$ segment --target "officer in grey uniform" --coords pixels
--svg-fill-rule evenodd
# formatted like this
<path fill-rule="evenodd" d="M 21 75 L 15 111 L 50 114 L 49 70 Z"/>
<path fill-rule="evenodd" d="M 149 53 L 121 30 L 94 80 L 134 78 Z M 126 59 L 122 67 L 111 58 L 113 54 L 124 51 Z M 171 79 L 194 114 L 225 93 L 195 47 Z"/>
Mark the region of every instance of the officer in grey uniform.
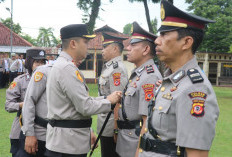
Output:
<path fill-rule="evenodd" d="M 99 82 L 98 86 L 99 96 L 105 96 L 109 95 L 115 91 L 123 91 L 123 90 L 126 85 L 128 81 L 127 69 L 126 68 L 122 61 L 121 54 L 123 50 L 124 46 L 123 45 L 123 40 L 126 40 L 127 38 L 118 37 L 114 36 L 104 33 L 102 33 L 103 37 L 103 46 L 102 55 L 104 60 L 107 61 L 103 66 L 103 68 L 101 72 L 101 76 L 99 78 Z M 116 152 L 115 151 L 116 145 L 114 141 L 114 115 L 112 114 L 100 138 L 101 142 L 101 153 L 102 157 L 116 157 L 118 156 Z M 103 113 L 98 115 L 97 127 L 99 135 L 99 133 L 107 116 L 108 115 Z"/>
<path fill-rule="evenodd" d="M 162 21 L 159 29 L 160 35 L 155 41 L 157 55 L 159 59 L 167 64 L 168 68 L 165 74 L 162 84 L 156 92 L 155 99 L 149 105 L 149 113 L 147 123 L 147 133 L 141 138 L 140 145 L 141 150 L 139 156 L 142 157 L 180 157 L 184 156 L 207 157 L 215 134 L 215 127 L 219 114 L 219 110 L 215 93 L 208 79 L 199 67 L 195 56 L 194 55 L 199 45 L 203 38 L 203 29 L 207 23 L 211 23 L 215 22 L 198 16 L 185 13 L 166 1 L 161 1 L 161 17 Z"/>
<path fill-rule="evenodd" d="M 121 157 L 135 157 L 138 153 L 138 146 L 139 138 L 140 134 L 143 134 L 145 128 L 143 124 L 145 123 L 148 112 L 148 103 L 153 97 L 155 89 L 155 82 L 162 78 L 162 77 L 155 64 L 153 59 L 155 55 L 155 48 L 154 41 L 157 37 L 155 35 L 148 32 L 139 26 L 137 22 L 134 22 L 133 25 L 132 35 L 130 43 L 128 47 L 129 51 L 127 56 L 127 60 L 135 64 L 136 68 L 132 72 L 127 85 L 125 89 L 124 89 L 121 107 L 119 110 L 119 119 L 117 120 L 118 132 L 116 151 Z"/>
<path fill-rule="evenodd" d="M 27 57 L 26 60 L 27 64 L 26 66 L 28 70 L 28 73 L 19 76 L 14 79 L 14 80 L 10 85 L 6 92 L 6 97 L 5 110 L 10 113 L 14 113 L 17 112 L 17 115 L 14 120 L 12 126 L 10 135 L 11 145 L 11 150 L 12 156 L 20 156 L 21 151 L 19 151 L 19 143 L 20 127 L 19 118 L 21 114 L 21 110 L 24 103 L 24 99 L 27 87 L 30 80 L 30 75 L 31 77 L 32 72 L 36 67 L 40 65 L 45 64 L 44 51 L 40 49 L 28 49 L 26 53 Z"/>
<path fill-rule="evenodd" d="M 87 54 L 87 44 L 89 40 L 95 37 L 95 35 L 88 35 L 86 24 L 73 24 L 61 28 L 61 32 L 62 46 L 63 50 L 51 69 L 47 84 L 47 94 L 48 116 L 49 122 L 47 126 L 46 141 L 46 147 L 47 149 L 45 155 L 49 157 L 86 157 L 87 154 L 90 148 L 90 128 L 92 120 L 90 115 L 103 113 L 107 113 L 111 110 L 112 104 L 115 104 L 120 101 L 121 95 L 120 91 L 112 93 L 112 94 L 106 97 L 103 96 L 94 98 L 89 96 L 87 84 L 82 73 L 72 61 L 79 61 L 84 59 Z"/>
<path fill-rule="evenodd" d="M 22 129 L 23 133 L 26 137 L 22 142 L 25 148 L 26 152 L 24 156 L 33 156 L 29 154 L 34 154 L 34 156 L 41 157 L 43 157 L 46 149 L 45 147 L 46 135 L 46 130 L 48 121 L 47 120 L 47 106 L 46 87 L 47 79 L 50 71 L 52 67 L 52 64 L 48 64 L 50 65 L 46 65 L 38 67 L 33 73 L 32 78 L 29 83 L 27 91 L 25 97 L 24 101 L 24 105 L 22 109 L 23 125 Z"/>

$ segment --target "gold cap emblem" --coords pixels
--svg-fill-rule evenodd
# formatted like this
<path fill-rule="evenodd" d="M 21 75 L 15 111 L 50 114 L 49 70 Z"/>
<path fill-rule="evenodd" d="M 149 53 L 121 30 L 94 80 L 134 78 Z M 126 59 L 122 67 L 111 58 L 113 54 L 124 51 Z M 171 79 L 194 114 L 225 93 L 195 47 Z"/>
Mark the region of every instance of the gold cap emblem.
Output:
<path fill-rule="evenodd" d="M 133 32 L 133 25 L 132 23 L 131 30 L 131 35 Z"/>
<path fill-rule="evenodd" d="M 102 34 L 102 41 L 104 41 L 104 36 Z"/>
<path fill-rule="evenodd" d="M 162 22 L 163 21 L 165 17 L 165 11 L 162 3 L 161 5 L 161 13 L 160 11 L 161 18 Z"/>

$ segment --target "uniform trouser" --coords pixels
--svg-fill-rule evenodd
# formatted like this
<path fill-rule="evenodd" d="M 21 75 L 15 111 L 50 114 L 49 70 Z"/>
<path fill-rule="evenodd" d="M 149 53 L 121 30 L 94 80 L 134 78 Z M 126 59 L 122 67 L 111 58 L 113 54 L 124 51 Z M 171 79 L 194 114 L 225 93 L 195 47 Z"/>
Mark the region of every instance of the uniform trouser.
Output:
<path fill-rule="evenodd" d="M 116 143 L 114 142 L 114 138 L 112 137 L 108 137 L 102 136 L 100 137 L 101 143 L 101 153 L 102 157 L 119 157 L 119 156 L 116 152 Z"/>
<path fill-rule="evenodd" d="M 4 88 L 4 76 L 3 72 L 0 72 L 0 88 Z"/>
<path fill-rule="evenodd" d="M 10 72 L 9 80 L 11 83 L 14 79 L 15 78 L 18 76 L 18 72 Z"/>
<path fill-rule="evenodd" d="M 19 145 L 19 139 L 10 139 L 11 147 L 10 152 L 12 155 L 12 157 L 18 157 Z"/>
<path fill-rule="evenodd" d="M 68 154 L 62 153 L 51 151 L 47 149 L 46 148 L 45 156 L 48 157 L 87 157 L 87 154 L 77 154 L 79 155 L 72 154 Z"/>
<path fill-rule="evenodd" d="M 19 153 L 18 152 L 19 156 L 16 157 L 45 157 L 45 155 L 44 155 L 46 150 L 46 146 L 45 148 L 46 142 L 44 141 L 38 140 L 38 152 L 37 150 L 36 155 L 29 154 L 25 151 L 24 147 L 25 149 L 25 137 L 22 132 L 21 130 L 20 136 Z"/>
<path fill-rule="evenodd" d="M 4 87 L 7 87 L 5 86 L 9 84 L 9 73 L 6 73 L 6 70 L 5 73 L 3 75 L 3 83 Z"/>

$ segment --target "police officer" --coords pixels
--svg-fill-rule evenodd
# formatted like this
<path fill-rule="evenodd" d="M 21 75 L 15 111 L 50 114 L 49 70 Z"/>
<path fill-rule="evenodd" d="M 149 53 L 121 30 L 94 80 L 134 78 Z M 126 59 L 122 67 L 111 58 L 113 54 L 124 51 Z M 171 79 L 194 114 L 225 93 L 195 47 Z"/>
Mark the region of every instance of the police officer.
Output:
<path fill-rule="evenodd" d="M 123 45 L 123 40 L 126 40 L 127 38 L 118 37 L 114 36 L 104 33 L 102 33 L 103 37 L 103 47 L 102 54 L 104 61 L 106 61 L 101 72 L 101 76 L 99 78 L 99 83 L 98 88 L 99 92 L 99 96 L 105 96 L 109 95 L 115 91 L 122 91 L 127 83 L 128 79 L 127 70 L 125 66 L 122 61 L 121 54 L 123 50 L 124 46 Z M 102 157 L 116 157 L 118 156 L 116 152 L 115 151 L 116 145 L 114 142 L 114 137 L 113 139 L 114 131 L 114 115 L 112 114 L 100 138 L 101 142 L 101 153 Z M 97 123 L 98 133 L 98 135 L 100 131 L 105 120 L 107 116 L 108 115 L 103 113 L 98 115 L 98 119 Z"/>
<path fill-rule="evenodd" d="M 26 53 L 27 56 L 26 61 L 26 66 L 28 70 L 28 73 L 19 76 L 15 78 L 13 82 L 10 85 L 6 92 L 6 97 L 5 110 L 10 113 L 14 113 L 17 112 L 17 115 L 13 122 L 10 135 L 11 145 L 11 150 L 12 156 L 19 156 L 20 153 L 19 148 L 19 141 L 20 129 L 19 118 L 21 114 L 21 110 L 24 103 L 24 99 L 27 87 L 30 80 L 30 76 L 31 76 L 33 70 L 38 66 L 45 64 L 44 51 L 45 50 L 39 49 L 28 49 Z"/>
<path fill-rule="evenodd" d="M 147 124 L 148 132 L 141 138 L 140 145 L 141 150 L 140 157 L 172 157 L 177 156 L 200 157 L 207 157 L 215 134 L 215 127 L 219 112 L 217 101 L 213 88 L 205 74 L 201 70 L 194 55 L 203 38 L 203 30 L 207 23 L 211 23 L 215 22 L 198 16 L 185 13 L 166 1 L 161 1 L 161 26 L 159 29 L 160 35 L 155 41 L 157 55 L 159 59 L 167 64 L 168 68 L 164 75 L 163 82 L 157 91 L 156 98 L 149 107 L 149 114 Z"/>
<path fill-rule="evenodd" d="M 48 116 L 49 122 L 47 126 L 46 143 L 46 156 L 51 157 L 65 157 L 69 156 L 76 157 L 86 157 L 87 154 L 90 148 L 90 137 L 91 115 L 103 113 L 108 113 L 111 109 L 112 105 L 118 102 L 121 96 L 121 92 L 115 92 L 105 98 L 104 96 L 95 98 L 89 96 L 88 92 L 88 88 L 83 75 L 81 72 L 72 61 L 78 61 L 82 60 L 86 57 L 88 40 L 94 38 L 96 35 L 88 35 L 86 24 L 73 24 L 61 28 L 61 32 L 62 46 L 63 50 L 51 69 L 47 84 Z"/>
<path fill-rule="evenodd" d="M 139 137 L 144 131 L 144 123 L 146 119 L 148 112 L 148 103 L 152 98 L 154 94 L 155 88 L 155 82 L 162 78 L 162 77 L 155 64 L 153 59 L 155 55 L 155 48 L 154 41 L 157 37 L 155 35 L 148 32 L 139 26 L 137 22 L 133 22 L 133 27 L 131 40 L 128 49 L 127 60 L 135 64 L 136 68 L 132 72 L 127 85 L 123 93 L 123 96 L 121 108 L 119 110 L 119 119 L 117 120 L 118 132 L 117 142 L 116 149 L 117 153 L 122 157 L 133 157 L 138 155 L 138 147 Z"/>

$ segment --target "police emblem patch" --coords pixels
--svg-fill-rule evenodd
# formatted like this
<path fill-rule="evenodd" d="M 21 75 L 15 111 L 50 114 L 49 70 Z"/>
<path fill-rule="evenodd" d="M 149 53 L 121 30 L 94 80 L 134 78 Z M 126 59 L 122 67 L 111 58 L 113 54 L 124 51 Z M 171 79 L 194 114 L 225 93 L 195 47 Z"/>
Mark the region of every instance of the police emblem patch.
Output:
<path fill-rule="evenodd" d="M 193 100 L 192 108 L 190 112 L 192 116 L 199 117 L 205 116 L 204 115 L 205 111 L 204 110 L 204 106 L 205 108 L 204 103 L 206 101 L 200 100 Z"/>
<path fill-rule="evenodd" d="M 36 72 L 34 76 L 34 80 L 35 82 L 39 82 L 43 77 L 43 73 L 39 72 Z"/>
<path fill-rule="evenodd" d="M 11 89 L 15 88 L 15 87 L 17 84 L 18 83 L 14 81 L 10 84 L 9 88 Z"/>
<path fill-rule="evenodd" d="M 146 101 L 150 101 L 154 96 L 153 90 L 155 86 L 154 84 L 144 84 L 146 85 L 142 85 L 142 87 L 144 91 L 145 95 L 145 99 Z"/>
<path fill-rule="evenodd" d="M 113 76 L 114 84 L 115 86 L 119 86 L 120 84 L 121 73 L 114 73 Z"/>
<path fill-rule="evenodd" d="M 77 71 L 75 72 L 78 79 L 83 83 L 83 79 L 80 74 L 79 71 Z"/>
<path fill-rule="evenodd" d="M 207 96 L 208 95 L 202 92 L 191 92 L 193 93 L 189 93 L 189 96 L 192 100 L 192 98 L 199 97 L 205 99 L 206 99 Z"/>

